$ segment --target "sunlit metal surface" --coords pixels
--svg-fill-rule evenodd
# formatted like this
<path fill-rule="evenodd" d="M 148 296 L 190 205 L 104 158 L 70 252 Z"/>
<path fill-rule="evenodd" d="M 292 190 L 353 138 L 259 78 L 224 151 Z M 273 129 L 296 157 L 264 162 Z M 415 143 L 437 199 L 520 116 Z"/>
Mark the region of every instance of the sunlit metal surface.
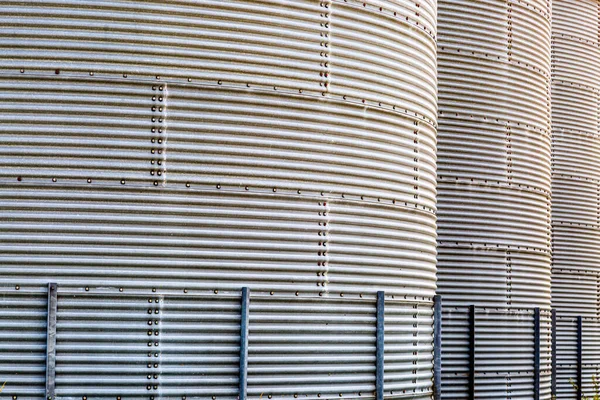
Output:
<path fill-rule="evenodd" d="M 386 290 L 385 395 L 429 400 L 432 392 L 432 299 L 436 285 L 436 0 L 410 0 L 76 1 L 61 1 L 3 1 L 0 5 L 0 91 L 2 162 L 0 173 L 0 268 L 3 294 L 0 298 L 0 331 L 11 356 L 0 356 L 0 381 L 7 381 L 3 394 L 21 399 L 44 397 L 45 289 L 49 280 L 58 284 L 56 395 L 58 399 L 235 399 L 237 395 L 241 287 L 250 287 L 248 397 L 252 399 L 301 399 L 373 397 L 375 388 L 375 293 Z"/>

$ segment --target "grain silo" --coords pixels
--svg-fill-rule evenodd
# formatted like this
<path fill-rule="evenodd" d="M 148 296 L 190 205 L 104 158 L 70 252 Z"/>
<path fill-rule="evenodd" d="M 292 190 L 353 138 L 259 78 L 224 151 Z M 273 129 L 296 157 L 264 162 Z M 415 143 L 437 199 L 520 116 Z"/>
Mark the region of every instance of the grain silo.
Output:
<path fill-rule="evenodd" d="M 518 399 L 550 398 L 551 375 L 550 286 L 551 239 L 550 232 L 550 31 L 551 6 L 549 1 L 440 0 L 438 10 L 438 67 L 439 73 L 438 160 L 438 293 L 443 296 L 444 316 L 442 363 L 443 399 Z"/>
<path fill-rule="evenodd" d="M 432 390 L 432 297 L 435 291 L 436 251 L 436 1 L 355 0 L 51 1 L 1 1 L 0 97 L 2 150 L 0 174 L 0 272 L 2 276 L 0 303 L 0 385 L 6 381 L 2 394 L 17 399 L 246 399 L 373 398 L 377 388 L 389 396 L 429 400 Z M 385 366 L 376 363 L 376 297 L 385 290 Z M 375 384 L 385 369 L 385 384 Z"/>
<path fill-rule="evenodd" d="M 600 310 L 600 142 L 600 97 L 599 3 L 595 0 L 555 0 L 553 13 L 552 58 L 553 77 L 552 84 L 553 155 L 552 196 L 553 262 L 552 267 L 552 305 L 557 314 L 557 394 L 560 399 L 578 399 L 573 383 L 580 382 L 585 395 L 592 395 L 592 375 L 598 375 L 600 367 L 598 335 Z M 578 317 L 581 317 L 581 358 L 577 358 Z"/>

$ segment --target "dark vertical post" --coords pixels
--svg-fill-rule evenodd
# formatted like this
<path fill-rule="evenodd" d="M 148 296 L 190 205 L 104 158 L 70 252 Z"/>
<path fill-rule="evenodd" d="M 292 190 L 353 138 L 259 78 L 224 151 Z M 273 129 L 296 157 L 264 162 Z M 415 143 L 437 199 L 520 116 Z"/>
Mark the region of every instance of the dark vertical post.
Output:
<path fill-rule="evenodd" d="M 434 297 L 434 327 L 434 372 L 434 400 L 441 400 L 441 369 L 442 347 L 442 298 L 439 294 Z"/>
<path fill-rule="evenodd" d="M 239 400 L 246 400 L 247 396 L 247 386 L 248 364 L 248 346 L 249 324 L 249 316 L 250 294 L 249 288 L 246 287 L 242 288 L 241 305 L 241 324 L 240 339 L 240 355 L 239 378 Z"/>
<path fill-rule="evenodd" d="M 468 391 L 468 396 L 469 400 L 475 400 L 475 306 L 471 305 L 469 308 L 468 323 L 469 321 L 469 360 Z"/>
<path fill-rule="evenodd" d="M 536 307 L 534 310 L 534 379 L 533 386 L 534 400 L 540 400 L 540 360 L 540 352 L 541 340 L 540 336 L 541 332 L 540 325 L 540 308 Z"/>
<path fill-rule="evenodd" d="M 557 338 L 556 311 L 554 308 L 551 312 L 551 353 L 552 351 L 551 360 L 551 398 L 555 400 L 557 393 Z"/>
<path fill-rule="evenodd" d="M 46 400 L 54 400 L 55 396 L 55 382 L 56 350 L 56 333 L 57 311 L 57 283 L 48 283 L 48 299 L 47 303 L 48 307 L 47 318 L 47 337 L 46 360 Z"/>
<path fill-rule="evenodd" d="M 578 315 L 577 320 L 577 378 L 576 376 L 577 382 L 576 381 L 577 389 L 577 399 L 581 399 L 583 394 L 582 387 L 582 349 L 583 344 L 582 341 L 583 330 L 582 317 Z"/>
<path fill-rule="evenodd" d="M 377 316 L 376 335 L 376 400 L 384 400 L 384 336 L 385 294 L 382 290 L 377 293 L 377 301 L 376 312 Z"/>

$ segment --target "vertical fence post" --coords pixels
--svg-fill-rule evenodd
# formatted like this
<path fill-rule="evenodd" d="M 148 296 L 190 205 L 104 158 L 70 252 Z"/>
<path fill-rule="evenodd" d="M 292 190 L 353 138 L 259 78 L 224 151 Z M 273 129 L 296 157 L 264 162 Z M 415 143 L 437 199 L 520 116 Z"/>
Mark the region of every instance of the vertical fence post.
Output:
<path fill-rule="evenodd" d="M 582 356 L 582 350 L 583 342 L 582 344 L 583 336 L 583 330 L 582 317 L 578 315 L 577 320 L 577 375 L 576 379 L 577 379 L 576 383 L 577 387 L 577 399 L 581 399 L 583 394 L 582 385 L 582 367 L 583 363 Z"/>
<path fill-rule="evenodd" d="M 556 352 L 557 348 L 556 314 L 556 310 L 552 308 L 551 315 L 551 377 L 551 399 L 555 399 L 557 394 L 557 356 Z"/>
<path fill-rule="evenodd" d="M 441 400 L 441 369 L 442 347 L 442 298 L 439 294 L 434 297 L 434 372 L 434 400 Z"/>
<path fill-rule="evenodd" d="M 57 312 L 57 283 L 48 283 L 48 299 L 47 303 L 48 307 L 47 318 L 47 332 L 46 365 L 46 400 L 54 400 L 55 396 L 55 384 L 56 350 L 56 334 Z"/>
<path fill-rule="evenodd" d="M 534 389 L 534 400 L 540 400 L 540 370 L 541 366 L 540 359 L 540 351 L 541 341 L 540 335 L 541 331 L 540 326 L 540 308 L 536 307 L 534 310 Z"/>
<path fill-rule="evenodd" d="M 382 290 L 377 293 L 376 316 L 377 320 L 376 325 L 376 400 L 383 400 L 384 396 L 384 336 L 385 294 Z"/>
<path fill-rule="evenodd" d="M 246 287 L 242 287 L 241 306 L 241 315 L 240 348 L 239 383 L 239 400 L 246 400 L 247 396 L 247 386 L 248 364 L 248 346 L 249 324 L 250 289 Z"/>
<path fill-rule="evenodd" d="M 468 400 L 475 400 L 475 306 L 472 304 L 469 308 L 468 322 L 469 326 L 469 358 L 468 391 Z"/>

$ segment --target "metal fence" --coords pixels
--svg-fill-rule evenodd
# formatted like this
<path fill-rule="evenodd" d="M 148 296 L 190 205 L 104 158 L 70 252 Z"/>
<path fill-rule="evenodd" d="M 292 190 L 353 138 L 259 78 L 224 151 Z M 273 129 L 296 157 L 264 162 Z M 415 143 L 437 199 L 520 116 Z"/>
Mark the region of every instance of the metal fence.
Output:
<path fill-rule="evenodd" d="M 549 326 L 551 322 L 551 311 L 538 308 L 530 308 L 510 309 L 479 307 L 472 305 L 468 307 L 444 307 L 442 315 L 443 332 L 442 339 L 442 399 L 478 399 L 483 398 L 500 399 L 519 398 L 536 400 L 550 398 L 552 369 L 551 350 L 552 343 Z"/>
<path fill-rule="evenodd" d="M 12 369 L 3 393 L 14 398 L 83 399 L 207 399 L 367 398 L 398 397 L 416 399 L 432 398 L 432 380 L 434 351 L 439 361 L 439 346 L 434 347 L 425 337 L 431 337 L 434 328 L 433 311 L 441 310 L 439 301 L 415 301 L 382 292 L 367 294 L 359 300 L 347 298 L 279 298 L 268 293 L 253 293 L 246 287 L 238 293 L 204 295 L 118 292 L 107 294 L 61 290 L 58 284 L 50 283 L 46 292 L 21 289 L 0 294 L 0 334 L 4 339 L 5 352 L 0 358 L 0 371 Z M 352 370 L 352 379 L 348 380 L 348 369 Z M 310 373 L 305 372 L 307 364 L 311 366 Z"/>
<path fill-rule="evenodd" d="M 50 283 L 46 294 L 22 290 L 1 296 L 2 322 L 0 329 L 7 350 L 0 360 L 0 369 L 6 370 L 12 362 L 15 380 L 7 380 L 5 394 L 14 397 L 43 397 L 47 399 L 104 398 L 226 399 L 345 398 L 377 398 L 392 397 L 434 399 L 521 398 L 538 400 L 544 398 L 579 399 L 593 389 L 592 377 L 600 370 L 600 354 L 596 352 L 600 319 L 557 315 L 556 311 L 537 308 L 520 309 L 442 307 L 441 296 L 435 296 L 433 302 L 398 299 L 381 292 L 360 300 L 323 298 L 318 300 L 295 299 L 275 300 L 268 294 L 258 293 L 252 297 L 249 288 L 242 288 L 239 294 L 213 297 L 131 293 L 105 295 L 60 291 L 57 284 Z M 339 371 L 354 367 L 354 380 L 349 383 Z M 302 364 L 314 365 L 311 374 L 297 374 Z M 312 325 L 317 319 L 322 325 L 321 335 L 315 336 Z M 433 334 L 434 345 L 421 342 L 421 336 Z M 362 367 L 350 358 L 349 345 L 360 359 Z M 286 303 L 289 314 L 282 318 L 277 308 Z M 408 391 L 401 387 L 408 382 L 423 389 Z M 279 365 L 273 365 L 270 353 L 279 353 Z M 302 335 L 303 325 L 310 335 Z"/>

